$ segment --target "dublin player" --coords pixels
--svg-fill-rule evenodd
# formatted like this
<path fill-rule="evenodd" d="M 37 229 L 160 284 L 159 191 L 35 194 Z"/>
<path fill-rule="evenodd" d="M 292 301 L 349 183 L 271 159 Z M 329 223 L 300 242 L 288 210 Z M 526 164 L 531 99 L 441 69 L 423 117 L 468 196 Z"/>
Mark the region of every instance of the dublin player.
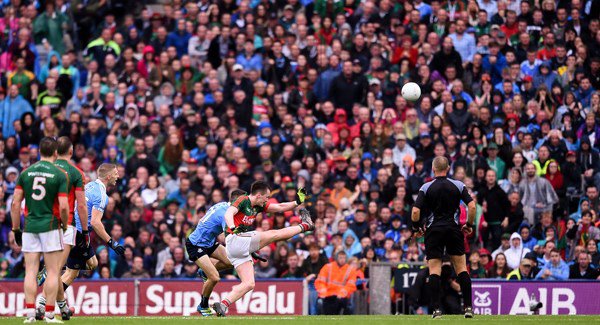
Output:
<path fill-rule="evenodd" d="M 225 316 L 230 305 L 255 288 L 254 270 L 251 253 L 256 252 L 263 247 L 275 242 L 289 239 L 301 233 L 314 230 L 314 223 L 306 209 L 301 209 L 300 215 L 302 223 L 297 226 L 292 226 L 281 229 L 261 232 L 250 231 L 250 227 L 253 223 L 257 214 L 263 212 L 274 213 L 292 210 L 304 202 L 306 194 L 303 188 L 298 190 L 295 201 L 276 204 L 269 204 L 270 189 L 267 183 L 260 181 L 252 183 L 250 195 L 245 195 L 238 197 L 225 213 L 225 219 L 227 226 L 226 248 L 227 256 L 235 268 L 241 280 L 240 284 L 234 286 L 228 297 L 220 302 L 213 304 L 213 308 L 218 316 Z"/>
<path fill-rule="evenodd" d="M 40 255 L 44 255 L 48 276 L 48 280 L 44 289 L 47 297 L 48 307 L 45 313 L 45 321 L 49 323 L 63 323 L 54 317 L 54 308 L 58 290 L 63 248 L 63 232 L 67 230 L 69 216 L 68 189 L 68 177 L 65 171 L 54 165 L 57 155 L 57 141 L 48 137 L 41 139 L 40 146 L 41 160 L 28 168 L 19 176 L 14 193 L 11 209 L 12 227 L 17 245 L 21 246 L 25 256 L 25 273 L 24 283 L 26 314 L 25 324 L 35 322 L 35 298 L 37 291 L 36 274 L 39 267 Z M 22 232 L 20 226 L 21 204 L 25 200 L 25 226 Z M 54 205 L 58 205 L 60 218 L 53 213 Z"/>
<path fill-rule="evenodd" d="M 231 268 L 232 265 L 227 256 L 225 247 L 219 244 L 216 240 L 226 227 L 225 218 L 225 214 L 230 205 L 228 202 L 221 202 L 214 205 L 209 209 L 204 217 L 199 221 L 197 226 L 187 239 L 185 246 L 190 260 L 196 263 L 200 269 L 205 275 L 205 279 L 202 291 L 201 303 L 198 305 L 197 310 L 202 316 L 212 316 L 213 314 L 209 306 L 209 298 L 214 288 L 220 279 L 219 275 L 219 271 Z M 237 198 L 246 194 L 244 191 L 238 189 L 231 191 L 230 201 L 235 202 Z M 215 264 L 210 258 L 217 259 Z"/>
<path fill-rule="evenodd" d="M 64 247 L 60 265 L 63 266 L 66 262 L 70 252 L 76 241 L 75 218 L 74 220 L 75 208 L 77 205 L 77 210 L 85 226 L 82 230 L 82 235 L 85 239 L 81 244 L 85 249 L 89 244 L 89 234 L 87 226 L 87 207 L 85 203 L 85 195 L 83 190 L 85 177 L 82 171 L 72 164 L 70 160 L 73 154 L 73 146 L 71 141 L 68 137 L 64 136 L 57 139 L 57 151 L 58 157 L 54 164 L 66 171 L 68 177 L 68 185 L 69 218 L 67 229 L 63 235 Z M 68 320 L 72 316 L 72 312 L 68 306 L 64 294 L 64 284 L 59 283 L 57 297 L 57 302 L 63 320 Z M 38 299 L 38 306 L 36 315 L 37 319 L 41 319 L 45 313 L 46 294 L 42 293 Z M 46 278 L 46 269 L 44 268 L 38 275 L 38 285 L 41 286 L 44 282 Z M 55 207 L 54 214 L 59 215 L 58 207 Z"/>
<path fill-rule="evenodd" d="M 96 234 L 108 244 L 117 254 L 122 256 L 125 250 L 123 246 L 114 241 L 106 231 L 101 221 L 104 211 L 108 202 L 107 186 L 114 186 L 118 178 L 118 172 L 115 164 L 103 163 L 97 170 L 98 179 L 85 185 L 85 200 L 87 203 L 87 228 L 92 227 Z M 64 289 L 68 288 L 78 276 L 81 269 L 95 269 L 98 263 L 95 255 L 95 251 L 92 245 L 84 245 L 88 238 L 83 233 L 84 226 L 77 210 L 75 216 L 77 232 L 76 244 L 70 253 L 66 264 L 67 268 L 61 278 Z M 38 308 L 38 312 L 44 308 L 47 310 L 50 304 L 41 304 L 39 300 L 40 305 Z"/>

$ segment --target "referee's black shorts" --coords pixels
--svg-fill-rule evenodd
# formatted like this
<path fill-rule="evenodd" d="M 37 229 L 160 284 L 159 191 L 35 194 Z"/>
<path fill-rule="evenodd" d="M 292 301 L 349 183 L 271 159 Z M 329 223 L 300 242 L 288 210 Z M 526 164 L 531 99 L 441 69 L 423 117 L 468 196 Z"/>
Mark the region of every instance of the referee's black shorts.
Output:
<path fill-rule="evenodd" d="M 446 226 L 442 227 L 433 227 L 426 230 L 424 238 L 425 242 L 425 250 L 427 259 L 441 259 L 444 254 L 445 253 L 452 256 L 459 256 L 465 254 L 464 237 L 461 229 L 457 226 Z"/>

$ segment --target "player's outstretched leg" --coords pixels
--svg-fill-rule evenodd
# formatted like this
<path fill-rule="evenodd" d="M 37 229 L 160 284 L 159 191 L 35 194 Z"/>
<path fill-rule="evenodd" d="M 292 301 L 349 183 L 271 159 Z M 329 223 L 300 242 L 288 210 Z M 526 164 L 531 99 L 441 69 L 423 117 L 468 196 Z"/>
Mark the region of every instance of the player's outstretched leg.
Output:
<path fill-rule="evenodd" d="M 203 285 L 201 296 L 201 302 L 197 307 L 197 311 L 203 316 L 207 317 L 213 315 L 208 303 L 210 295 L 217 284 L 220 280 L 219 272 L 215 267 L 212 261 L 208 255 L 204 255 L 195 261 L 201 271 L 205 274 L 206 278 Z"/>
<path fill-rule="evenodd" d="M 271 230 L 260 233 L 260 245 L 259 249 L 271 244 L 272 243 L 289 239 L 301 233 L 310 231 L 314 230 L 314 221 L 311 216 L 309 212 L 305 209 L 300 209 L 299 213 L 301 218 L 302 223 L 297 226 L 292 226 L 277 230 Z"/>

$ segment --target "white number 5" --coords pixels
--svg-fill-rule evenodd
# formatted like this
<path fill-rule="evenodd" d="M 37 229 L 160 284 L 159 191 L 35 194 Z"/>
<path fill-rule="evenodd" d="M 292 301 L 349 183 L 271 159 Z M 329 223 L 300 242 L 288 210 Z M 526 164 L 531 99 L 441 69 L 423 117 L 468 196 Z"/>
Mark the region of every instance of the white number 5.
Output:
<path fill-rule="evenodd" d="M 39 201 L 43 199 L 44 198 L 46 194 L 46 190 L 44 186 L 42 185 L 46 183 L 46 178 L 44 177 L 35 177 L 33 181 L 33 189 L 34 191 L 39 190 L 39 195 L 38 193 L 34 193 L 31 197 L 35 200 Z"/>

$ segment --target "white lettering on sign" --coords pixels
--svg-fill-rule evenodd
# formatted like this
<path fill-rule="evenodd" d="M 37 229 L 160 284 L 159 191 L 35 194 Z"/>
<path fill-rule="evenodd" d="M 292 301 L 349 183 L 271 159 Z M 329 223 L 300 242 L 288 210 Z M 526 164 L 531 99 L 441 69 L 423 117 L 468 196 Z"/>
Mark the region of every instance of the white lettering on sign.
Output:
<path fill-rule="evenodd" d="M 575 298 L 575 294 L 572 289 L 566 288 L 555 288 L 552 292 L 552 314 L 555 315 L 559 314 L 560 309 L 568 309 L 570 315 L 575 315 L 578 311 L 574 305 Z M 561 299 L 561 297 L 565 297 L 565 300 Z"/>
<path fill-rule="evenodd" d="M 236 310 L 238 314 L 295 314 L 295 306 L 296 292 L 277 291 L 277 285 L 269 285 L 266 290 L 254 290 L 247 294 L 235 303 Z M 148 287 L 146 291 L 146 296 L 149 301 L 144 308 L 146 313 L 151 314 L 158 314 L 165 313 L 173 315 L 177 315 L 188 316 L 194 314 L 197 306 L 201 300 L 201 294 L 197 291 L 173 291 L 165 290 L 164 286 L 160 284 L 153 284 Z M 229 293 L 225 292 L 221 294 L 214 292 L 210 296 L 209 303 L 217 302 L 227 297 Z"/>

